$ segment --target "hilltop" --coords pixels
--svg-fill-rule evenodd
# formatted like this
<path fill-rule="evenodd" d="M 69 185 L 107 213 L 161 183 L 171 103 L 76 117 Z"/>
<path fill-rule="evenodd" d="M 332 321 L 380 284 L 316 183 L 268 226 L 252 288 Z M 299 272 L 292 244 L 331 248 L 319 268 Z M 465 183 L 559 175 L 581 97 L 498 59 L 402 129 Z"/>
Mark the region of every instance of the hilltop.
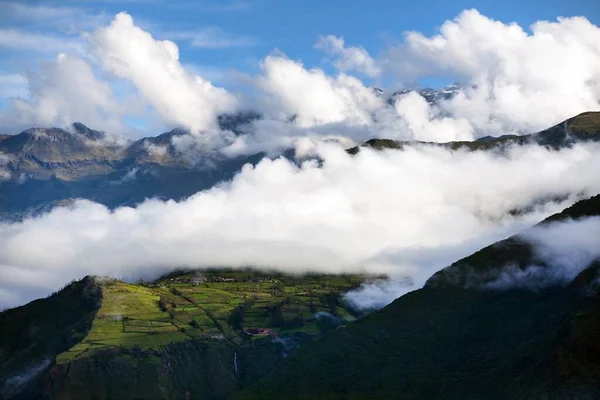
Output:
<path fill-rule="evenodd" d="M 341 299 L 344 293 L 359 286 L 368 277 L 344 275 L 314 275 L 292 276 L 275 273 L 268 274 L 250 270 L 234 271 L 203 270 L 175 272 L 151 283 L 126 283 L 112 278 L 88 277 L 71 284 L 52 296 L 0 313 L 0 394 L 5 398 L 25 399 L 44 395 L 53 398 L 122 398 L 132 396 L 139 398 L 184 398 L 186 392 L 193 394 L 193 398 L 222 398 L 270 373 L 280 361 L 299 346 L 315 339 L 334 328 L 354 321 L 360 314 Z"/>

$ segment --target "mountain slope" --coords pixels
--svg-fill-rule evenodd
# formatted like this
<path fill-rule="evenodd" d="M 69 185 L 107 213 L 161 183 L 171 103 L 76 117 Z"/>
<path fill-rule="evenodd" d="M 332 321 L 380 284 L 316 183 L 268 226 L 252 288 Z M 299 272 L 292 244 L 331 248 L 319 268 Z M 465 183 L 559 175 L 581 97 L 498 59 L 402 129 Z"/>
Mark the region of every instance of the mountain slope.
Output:
<path fill-rule="evenodd" d="M 104 399 L 137 398 L 151 399 L 184 398 L 222 399 L 272 372 L 280 361 L 298 346 L 317 338 L 323 333 L 342 323 L 353 321 L 357 313 L 340 299 L 347 290 L 358 287 L 367 278 L 362 276 L 333 276 L 323 275 L 289 276 L 277 273 L 267 274 L 254 271 L 208 271 L 175 272 L 153 283 L 130 284 L 109 278 L 89 277 L 68 286 L 58 294 L 0 314 L 0 377 L 0 397 L 10 399 L 25 399 L 41 397 L 68 399 Z"/>
<path fill-rule="evenodd" d="M 65 351 L 86 337 L 96 313 L 100 307 L 102 295 L 100 288 L 90 277 L 73 283 L 48 298 L 34 301 L 24 306 L 0 312 L 0 398 L 10 398 L 14 396 L 25 399 L 32 398 L 43 389 L 45 384 L 42 372 L 46 370 L 56 355 Z"/>
<path fill-rule="evenodd" d="M 600 264 L 594 261 L 567 286 L 557 285 L 535 290 L 512 288 L 493 290 L 485 288 L 486 280 L 465 286 L 465 270 L 478 270 L 485 279 L 506 263 L 524 267 L 532 262 L 533 253 L 517 235 L 462 260 L 433 276 L 422 289 L 409 293 L 382 310 L 354 324 L 337 330 L 323 339 L 305 347 L 294 354 L 269 378 L 236 396 L 237 399 L 483 399 L 551 399 L 568 398 L 591 399 L 600 397 L 600 347 L 596 339 L 600 333 L 600 298 L 596 285 Z M 600 196 L 581 202 L 553 217 L 549 221 L 600 214 Z"/>

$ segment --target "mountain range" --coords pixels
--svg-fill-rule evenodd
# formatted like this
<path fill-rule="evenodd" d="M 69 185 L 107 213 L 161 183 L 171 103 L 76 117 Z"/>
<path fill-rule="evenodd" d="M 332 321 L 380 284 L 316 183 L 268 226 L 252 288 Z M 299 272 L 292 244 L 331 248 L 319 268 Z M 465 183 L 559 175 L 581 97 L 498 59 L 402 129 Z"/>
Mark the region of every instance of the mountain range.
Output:
<path fill-rule="evenodd" d="M 600 195 L 582 200 L 521 233 L 492 244 L 434 273 L 422 288 L 406 294 L 379 311 L 366 315 L 345 300 L 345 293 L 384 276 L 352 275 L 292 275 L 251 270 L 177 270 L 152 282 L 125 282 L 108 277 L 90 276 L 72 282 L 49 297 L 0 313 L 0 397 L 8 399 L 229 399 L 593 399 L 600 398 L 600 293 L 600 260 L 591 257 L 568 280 L 557 272 L 555 263 L 570 261 L 571 254 L 559 254 L 556 260 L 542 257 L 530 237 L 564 223 L 574 223 L 600 217 Z M 1 166 L 6 173 L 0 187 L 0 210 L 3 218 L 14 221 L 82 197 L 113 207 L 136 204 L 149 197 L 180 199 L 234 176 L 244 164 L 260 162 L 264 153 L 234 158 L 205 153 L 202 163 L 185 159 L 173 139 L 188 133 L 179 129 L 124 145 L 110 144 L 105 134 L 75 123 L 69 130 L 32 128 L 17 135 L 0 136 Z M 600 112 L 586 112 L 540 132 L 519 136 L 486 137 L 470 142 L 428 143 L 373 139 L 346 150 L 352 156 L 366 148 L 393 152 L 408 146 L 434 146 L 456 151 L 504 152 L 509 146 L 538 145 L 553 151 L 600 139 Z M 220 122 L 234 132 L 260 115 L 221 116 Z M 452 96 L 451 91 L 436 96 Z"/>
<path fill-rule="evenodd" d="M 246 164 L 255 165 L 267 155 L 263 152 L 241 156 L 229 157 L 215 151 L 198 149 L 193 158 L 179 147 L 178 141 L 190 132 L 178 128 L 154 137 L 147 137 L 123 145 L 107 140 L 105 133 L 91 129 L 80 123 L 74 123 L 70 130 L 55 128 L 32 128 L 15 135 L 0 135 L 0 220 L 19 220 L 29 215 L 47 211 L 57 205 L 65 205 L 77 198 L 89 199 L 112 208 L 120 206 L 132 206 L 152 197 L 179 200 L 232 178 Z M 557 150 L 580 142 L 600 140 L 597 130 L 600 119 L 600 113 L 589 112 L 579 115 L 543 131 L 526 135 L 487 136 L 471 142 L 428 143 L 395 141 L 375 138 L 347 151 L 355 155 L 362 145 L 376 149 L 399 148 L 409 145 L 441 146 L 453 150 L 499 150 L 514 145 L 536 144 Z M 262 117 L 257 113 L 247 112 L 234 115 L 220 115 L 219 122 L 221 128 L 239 134 L 247 124 Z M 424 88 L 420 93 L 433 103 L 455 94 L 455 86 L 439 91 Z M 288 149 L 281 154 L 291 160 L 295 160 L 293 149 Z M 404 91 L 392 94 L 390 100 L 408 93 Z"/>

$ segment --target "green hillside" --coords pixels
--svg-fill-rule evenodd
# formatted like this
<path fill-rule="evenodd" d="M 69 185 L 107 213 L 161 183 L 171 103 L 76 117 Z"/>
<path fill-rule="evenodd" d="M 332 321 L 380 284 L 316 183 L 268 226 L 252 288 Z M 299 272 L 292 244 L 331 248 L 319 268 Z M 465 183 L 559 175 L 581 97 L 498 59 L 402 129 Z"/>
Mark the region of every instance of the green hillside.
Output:
<path fill-rule="evenodd" d="M 379 312 L 346 327 L 340 328 L 320 341 L 308 345 L 289 357 L 274 374 L 256 385 L 236 395 L 236 399 L 535 399 L 600 399 L 600 345 L 597 340 L 600 330 L 600 296 L 597 292 L 600 264 L 594 262 L 567 287 L 559 286 L 535 291 L 523 289 L 490 290 L 466 281 L 466 271 L 479 271 L 480 284 L 485 284 L 490 275 L 484 274 L 509 263 L 525 267 L 532 259 L 532 250 L 517 236 L 480 251 L 456 263 L 435 275 L 423 288 L 403 296 Z M 600 214 L 600 196 L 581 202 L 553 217 L 549 221 Z"/>
<path fill-rule="evenodd" d="M 187 394 L 193 398 L 226 398 L 237 390 L 269 374 L 284 357 L 301 344 L 311 341 L 337 326 L 355 320 L 357 313 L 341 300 L 344 293 L 364 282 L 367 277 L 344 275 L 312 275 L 292 276 L 275 273 L 267 274 L 251 270 L 235 271 L 201 271 L 177 272 L 151 283 L 132 284 L 109 278 L 89 277 L 74 283 L 55 295 L 0 314 L 3 329 L 1 333 L 0 393 L 5 397 L 26 399 L 43 395 L 52 398 L 82 399 L 87 398 L 183 398 Z"/>

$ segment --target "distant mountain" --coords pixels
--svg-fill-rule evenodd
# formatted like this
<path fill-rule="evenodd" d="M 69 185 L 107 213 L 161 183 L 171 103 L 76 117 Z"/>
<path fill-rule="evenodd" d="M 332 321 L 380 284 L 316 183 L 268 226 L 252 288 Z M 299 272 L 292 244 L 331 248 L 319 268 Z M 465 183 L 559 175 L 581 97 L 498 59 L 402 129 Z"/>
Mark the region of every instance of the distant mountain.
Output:
<path fill-rule="evenodd" d="M 54 398 L 59 399 L 186 399 L 223 399 L 272 372 L 278 363 L 299 346 L 315 339 L 341 325 L 354 321 L 358 313 L 342 300 L 342 294 L 364 282 L 366 276 L 324 275 L 291 276 L 277 273 L 267 274 L 251 270 L 231 271 L 176 271 L 152 283 L 129 284 L 111 278 L 89 277 L 71 284 L 49 297 L 0 313 L 0 399 Z"/>
<path fill-rule="evenodd" d="M 120 155 L 119 148 L 112 148 L 100 143 L 88 132 L 94 132 L 87 128 L 83 129 L 81 124 L 76 124 L 84 134 L 76 130 L 72 133 L 58 128 L 43 129 L 31 128 L 17 135 L 5 137 L 0 143 L 0 150 L 7 159 L 6 168 L 12 174 L 23 174 L 35 179 L 46 179 L 53 175 L 65 179 L 71 179 L 107 173 L 116 162 Z"/>
<path fill-rule="evenodd" d="M 387 102 L 392 105 L 400 98 L 408 93 L 415 92 L 424 97 L 427 102 L 431 104 L 436 104 L 443 100 L 450 100 L 459 93 L 461 89 L 458 85 L 454 84 L 454 85 L 447 86 L 439 89 L 427 88 L 415 89 L 409 88 L 394 92 L 390 94 L 379 88 L 373 88 L 373 90 L 377 96 L 387 99 Z"/>
<path fill-rule="evenodd" d="M 90 129 L 76 122 L 70 131 L 54 128 L 47 129 L 33 128 L 16 135 L 0 137 L 0 179 L 8 173 L 11 179 L 0 180 L 0 219 L 17 220 L 38 212 L 49 210 L 54 205 L 77 198 L 90 199 L 112 208 L 125 205 L 132 206 L 152 197 L 167 199 L 181 199 L 230 179 L 247 163 L 256 164 L 266 155 L 262 153 L 247 156 L 229 157 L 212 152 L 193 152 L 195 159 L 190 159 L 189 154 L 177 147 L 178 138 L 183 138 L 188 132 L 181 129 L 175 129 L 157 136 L 140 139 L 124 147 L 106 142 L 104 133 Z M 485 150 L 501 150 L 510 145 L 536 144 L 558 149 L 584 141 L 598 141 L 600 137 L 600 112 L 590 112 L 579 115 L 541 132 L 522 136 L 512 135 L 497 137 L 486 137 L 470 142 L 429 143 L 396 141 L 385 139 L 373 139 L 347 151 L 355 155 L 363 146 L 379 149 L 400 149 L 407 145 L 417 144 L 446 147 L 450 149 Z M 219 117 L 222 128 L 240 133 L 246 124 L 261 117 L 253 112 Z M 293 160 L 293 149 L 283 154 Z"/>
<path fill-rule="evenodd" d="M 106 138 L 105 132 L 93 130 L 76 121 L 69 131 L 57 128 L 32 128 L 15 135 L 6 135 L 0 138 L 0 152 L 6 160 L 4 167 L 16 180 L 33 179 L 48 179 L 52 177 L 67 181 L 89 178 L 116 172 L 122 172 L 128 168 L 142 164 L 154 164 L 167 168 L 171 167 L 200 168 L 211 162 L 217 163 L 226 157 L 208 153 L 202 155 L 205 162 L 193 163 L 185 157 L 185 152 L 177 150 L 173 139 L 188 134 L 187 130 L 178 128 L 154 137 L 146 137 L 123 146 L 102 140 Z M 234 115 L 220 115 L 219 120 L 222 129 L 237 131 L 244 125 L 260 117 L 254 113 L 242 113 Z"/>
<path fill-rule="evenodd" d="M 523 269 L 533 264 L 543 268 L 549 267 L 536 259 L 531 247 L 519 234 L 482 250 L 435 274 L 423 288 L 403 296 L 384 309 L 354 324 L 338 329 L 319 341 L 306 346 L 289 357 L 270 377 L 237 395 L 235 399 L 442 399 L 446 400 L 487 399 L 600 399 L 600 345 L 597 339 L 600 332 L 600 294 L 597 289 L 600 276 L 600 260 L 593 261 L 568 285 L 557 284 L 532 290 L 521 287 L 497 289 L 486 288 L 486 283 L 498 277 L 501 269 L 506 267 Z M 590 216 L 600 216 L 600 195 L 576 204 L 540 224 Z"/>
<path fill-rule="evenodd" d="M 263 152 L 248 156 L 228 157 L 213 153 L 197 154 L 197 159 L 190 160 L 185 151 L 179 151 L 175 144 L 177 138 L 187 134 L 186 130 L 176 129 L 157 136 L 144 138 L 123 146 L 104 141 L 104 133 L 90 129 L 79 123 L 75 123 L 72 130 L 32 128 L 19 134 L 0 138 L 0 169 L 10 174 L 10 179 L 0 180 L 0 219 L 18 220 L 30 214 L 49 209 L 54 204 L 77 198 L 86 198 L 113 207 L 138 204 L 148 198 L 180 199 L 213 186 L 220 181 L 231 179 L 246 163 L 257 164 L 264 156 Z M 244 124 L 256 118 L 256 114 L 242 114 L 235 117 L 222 118 L 221 123 L 229 129 L 237 130 Z"/>
<path fill-rule="evenodd" d="M 372 139 L 359 146 L 347 150 L 352 154 L 358 153 L 361 147 L 367 147 L 378 150 L 389 149 L 401 149 L 406 145 L 423 144 L 447 148 L 453 150 L 463 149 L 468 150 L 502 150 L 509 146 L 533 144 L 547 147 L 555 150 L 572 146 L 577 143 L 600 141 L 600 112 L 585 112 L 562 122 L 550 128 L 536 133 L 524 135 L 505 135 L 497 137 L 486 136 L 473 141 L 458 141 L 443 143 L 408 141 L 398 141 L 387 139 Z"/>

